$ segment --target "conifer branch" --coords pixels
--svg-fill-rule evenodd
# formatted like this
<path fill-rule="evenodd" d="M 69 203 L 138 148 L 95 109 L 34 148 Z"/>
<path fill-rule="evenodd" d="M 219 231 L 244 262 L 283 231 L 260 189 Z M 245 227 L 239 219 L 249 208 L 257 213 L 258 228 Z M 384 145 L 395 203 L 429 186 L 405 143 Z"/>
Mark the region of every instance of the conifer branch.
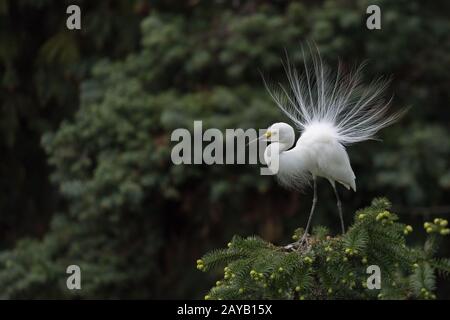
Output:
<path fill-rule="evenodd" d="M 332 237 L 327 228 L 320 226 L 314 228 L 312 234 L 308 236 L 308 248 L 276 246 L 256 236 L 245 238 L 235 236 L 229 244 L 227 249 L 213 250 L 197 261 L 197 269 L 206 271 L 224 267 L 224 275 L 204 298 L 207 299 L 396 299 L 435 299 L 436 273 L 450 274 L 450 259 L 439 259 L 434 257 L 439 243 L 439 238 L 448 234 L 447 220 L 437 219 L 424 225 L 425 230 L 429 234 L 423 248 L 409 247 L 406 243 L 406 237 L 413 231 L 411 226 L 400 223 L 396 214 L 389 211 L 391 204 L 384 198 L 374 199 L 371 206 L 356 212 L 353 224 L 345 235 Z M 369 289 L 367 268 L 370 264 L 379 266 L 381 273 L 381 289 Z M 297 229 L 293 236 L 294 241 L 303 235 L 303 229 Z"/>

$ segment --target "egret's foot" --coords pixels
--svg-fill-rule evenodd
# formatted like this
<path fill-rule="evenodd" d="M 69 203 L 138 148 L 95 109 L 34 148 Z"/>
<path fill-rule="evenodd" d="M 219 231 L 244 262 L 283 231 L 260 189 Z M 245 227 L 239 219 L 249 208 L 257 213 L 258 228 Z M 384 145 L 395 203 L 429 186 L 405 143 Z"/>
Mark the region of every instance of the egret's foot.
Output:
<path fill-rule="evenodd" d="M 284 249 L 289 250 L 294 250 L 297 244 L 297 242 L 296 242 L 289 244 L 283 247 Z"/>
<path fill-rule="evenodd" d="M 284 246 L 284 249 L 288 250 L 301 251 L 308 251 L 310 247 L 310 238 L 306 235 L 308 234 L 304 234 L 302 237 L 302 238 L 295 242 Z"/>

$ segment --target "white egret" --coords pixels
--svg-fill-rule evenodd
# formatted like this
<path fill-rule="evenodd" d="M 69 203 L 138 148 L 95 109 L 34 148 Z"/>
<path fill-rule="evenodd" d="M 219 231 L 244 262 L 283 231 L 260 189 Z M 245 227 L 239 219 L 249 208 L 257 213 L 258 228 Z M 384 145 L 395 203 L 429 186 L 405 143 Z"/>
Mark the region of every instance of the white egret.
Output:
<path fill-rule="evenodd" d="M 283 64 L 290 84 L 287 88 L 281 84 L 270 87 L 264 82 L 271 96 L 277 105 L 302 133 L 294 147 L 295 133 L 293 127 L 286 123 L 280 122 L 271 125 L 262 138 L 272 142 L 266 149 L 264 155 L 266 163 L 270 165 L 274 152 L 278 152 L 279 166 L 277 177 L 281 184 L 288 188 L 301 189 L 312 181 L 313 189 L 313 200 L 307 224 L 303 236 L 295 245 L 300 245 L 306 240 L 317 201 L 316 179 L 321 176 L 329 181 L 335 193 L 342 232 L 345 233 L 341 202 L 336 187 L 336 182 L 356 192 L 355 177 L 345 146 L 370 139 L 381 129 L 393 123 L 402 115 L 404 111 L 387 115 L 391 99 L 385 100 L 384 93 L 388 82 L 380 78 L 363 87 L 361 79 L 361 65 L 352 72 L 344 74 L 340 63 L 335 72 L 331 72 L 322 62 L 320 54 L 312 54 L 312 65 L 304 64 L 304 73 L 300 76 L 288 60 Z"/>

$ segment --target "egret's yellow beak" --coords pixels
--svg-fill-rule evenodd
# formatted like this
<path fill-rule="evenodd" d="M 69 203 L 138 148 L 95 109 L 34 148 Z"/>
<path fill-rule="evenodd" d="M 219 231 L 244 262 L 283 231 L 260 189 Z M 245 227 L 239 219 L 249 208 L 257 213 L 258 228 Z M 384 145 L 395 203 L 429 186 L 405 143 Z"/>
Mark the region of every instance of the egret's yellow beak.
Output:
<path fill-rule="evenodd" d="M 272 133 L 270 131 L 266 131 L 263 135 L 251 141 L 246 145 L 248 145 L 256 141 L 260 140 L 264 138 L 268 138 L 267 139 L 271 137 Z"/>

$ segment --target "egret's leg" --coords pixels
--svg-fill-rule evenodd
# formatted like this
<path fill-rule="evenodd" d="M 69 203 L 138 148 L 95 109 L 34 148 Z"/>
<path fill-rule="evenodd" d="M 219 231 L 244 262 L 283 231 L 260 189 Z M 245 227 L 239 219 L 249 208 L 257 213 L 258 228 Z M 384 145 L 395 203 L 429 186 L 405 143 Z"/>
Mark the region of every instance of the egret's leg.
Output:
<path fill-rule="evenodd" d="M 339 213 L 341 225 L 342 233 L 343 235 L 345 232 L 344 222 L 343 218 L 342 207 L 340 199 L 335 185 L 334 183 L 332 184 L 333 188 L 337 201 L 337 205 Z"/>
<path fill-rule="evenodd" d="M 314 211 L 317 201 L 317 191 L 316 182 L 316 178 L 317 177 L 313 176 L 313 199 L 309 217 L 308 220 L 304 234 L 301 240 L 302 241 L 305 239 L 309 231 L 310 225 Z"/>

